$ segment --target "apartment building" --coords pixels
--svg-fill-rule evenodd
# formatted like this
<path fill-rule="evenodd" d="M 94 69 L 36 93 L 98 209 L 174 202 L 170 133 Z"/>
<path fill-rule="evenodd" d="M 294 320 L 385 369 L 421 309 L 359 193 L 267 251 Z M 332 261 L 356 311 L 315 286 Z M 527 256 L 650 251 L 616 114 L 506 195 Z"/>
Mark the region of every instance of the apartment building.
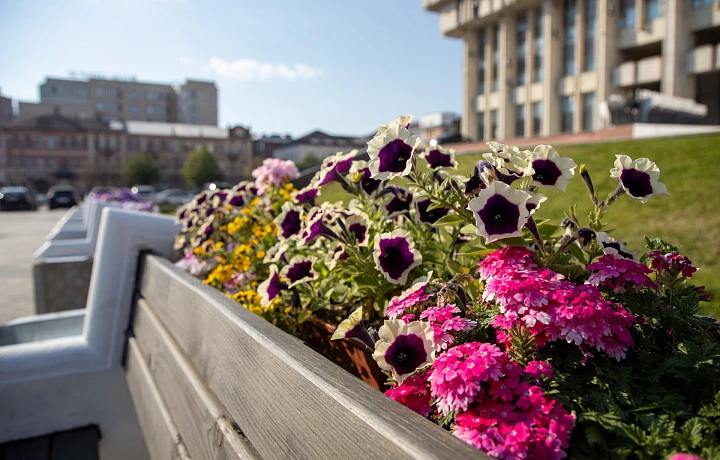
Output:
<path fill-rule="evenodd" d="M 704 123 L 720 123 L 720 0 L 422 0 L 423 8 L 439 14 L 441 34 L 463 40 L 463 103 L 462 134 L 475 139 L 503 139 L 554 135 L 560 133 L 590 131 L 602 128 L 608 121 L 602 114 L 603 103 L 613 94 L 627 94 L 642 88 L 671 96 L 691 99 L 708 107 Z"/>
<path fill-rule="evenodd" d="M 226 129 L 215 126 L 141 121 L 109 121 L 73 118 L 56 113 L 32 118 L 20 118 L 0 127 L 0 183 L 12 182 L 29 185 L 40 191 L 59 183 L 68 183 L 88 189 L 96 185 L 129 185 L 123 175 L 123 167 L 133 156 L 150 153 L 161 171 L 160 186 L 184 187 L 182 168 L 190 152 L 204 146 L 214 154 L 227 179 L 231 182 L 249 178 L 253 167 L 252 137 L 250 131 L 242 126 Z"/>
<path fill-rule="evenodd" d="M 307 158 L 312 156 L 319 160 L 335 154 L 340 151 L 348 152 L 354 149 L 363 150 L 367 148 L 367 142 L 371 139 L 368 137 L 357 137 L 332 135 L 322 131 L 316 130 L 289 142 L 279 145 L 274 148 L 273 155 L 277 158 L 294 161 L 296 163 L 301 162 Z"/>
<path fill-rule="evenodd" d="M 2 96 L 0 91 L 0 124 L 5 123 L 13 119 L 14 115 L 12 101 L 12 99 L 8 97 Z"/>
<path fill-rule="evenodd" d="M 177 88 L 167 84 L 140 82 L 133 79 L 114 79 L 92 78 L 87 80 L 48 78 L 39 87 L 40 99 L 39 103 L 19 102 L 19 118 L 30 118 L 53 113 L 85 119 L 92 118 L 101 118 L 107 120 L 145 121 L 164 122 L 178 122 L 186 124 L 217 125 L 218 121 L 217 89 L 215 83 L 193 80 L 188 80 Z"/>

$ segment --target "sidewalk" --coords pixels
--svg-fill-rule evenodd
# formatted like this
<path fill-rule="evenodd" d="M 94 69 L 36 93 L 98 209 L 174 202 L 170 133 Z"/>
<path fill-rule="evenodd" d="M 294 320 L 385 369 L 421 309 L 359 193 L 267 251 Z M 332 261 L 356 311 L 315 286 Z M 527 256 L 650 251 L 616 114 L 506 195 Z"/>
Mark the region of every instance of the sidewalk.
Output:
<path fill-rule="evenodd" d="M 49 232 L 67 210 L 61 209 L 50 211 L 45 208 L 41 208 L 37 211 L 0 212 L 0 325 L 19 317 L 31 315 L 35 313 L 32 273 L 32 269 L 34 261 L 33 254 L 43 243 Z"/>

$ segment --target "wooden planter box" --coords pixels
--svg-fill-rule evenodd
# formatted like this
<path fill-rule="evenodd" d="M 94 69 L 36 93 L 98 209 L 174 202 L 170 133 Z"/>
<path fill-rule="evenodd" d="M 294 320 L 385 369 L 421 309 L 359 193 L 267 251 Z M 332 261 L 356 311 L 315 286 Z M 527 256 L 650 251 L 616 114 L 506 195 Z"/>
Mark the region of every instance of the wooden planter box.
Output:
<path fill-rule="evenodd" d="M 148 256 L 142 266 L 127 353 L 126 376 L 137 413 L 152 458 L 172 458 L 188 455 L 192 458 L 306 458 L 310 459 L 333 458 L 486 458 L 483 454 L 434 424 L 395 402 L 335 365 L 297 339 L 283 332 L 160 257 Z"/>

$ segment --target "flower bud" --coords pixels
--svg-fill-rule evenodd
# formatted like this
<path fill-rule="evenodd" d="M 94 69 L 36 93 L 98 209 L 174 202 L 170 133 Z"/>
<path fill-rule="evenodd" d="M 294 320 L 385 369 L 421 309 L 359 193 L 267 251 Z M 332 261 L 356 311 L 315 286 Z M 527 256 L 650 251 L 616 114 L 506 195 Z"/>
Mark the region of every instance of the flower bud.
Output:
<path fill-rule="evenodd" d="M 588 171 L 587 170 L 585 164 L 580 164 L 580 174 L 590 194 L 593 204 L 597 206 L 598 200 L 594 185 Z"/>

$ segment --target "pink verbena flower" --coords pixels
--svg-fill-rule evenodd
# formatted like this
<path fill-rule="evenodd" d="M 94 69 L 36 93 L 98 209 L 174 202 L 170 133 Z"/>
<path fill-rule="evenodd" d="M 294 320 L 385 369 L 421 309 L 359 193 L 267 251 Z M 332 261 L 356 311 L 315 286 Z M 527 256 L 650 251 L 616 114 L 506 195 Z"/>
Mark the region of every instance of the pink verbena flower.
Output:
<path fill-rule="evenodd" d="M 452 411 L 465 411 L 482 390 L 482 383 L 491 380 L 498 380 L 502 375 L 502 368 L 504 354 L 497 346 L 487 343 L 469 342 L 450 349 L 440 355 L 433 364 L 430 379 L 432 396 L 438 399 L 437 406 L 444 415 Z"/>
<path fill-rule="evenodd" d="M 430 385 L 428 379 L 428 371 L 420 374 L 411 376 L 404 380 L 401 384 L 397 384 L 391 388 L 385 391 L 385 395 L 409 408 L 424 417 L 432 411 L 431 402 Z"/>
<path fill-rule="evenodd" d="M 426 276 L 416 279 L 412 286 L 399 295 L 391 299 L 386 310 L 385 316 L 389 319 L 394 319 L 403 315 L 406 311 L 420 305 L 430 299 L 431 295 L 426 295 L 425 291 L 432 276 L 432 271 Z"/>
<path fill-rule="evenodd" d="M 269 158 L 264 160 L 261 166 L 252 171 L 252 176 L 256 178 L 255 183 L 259 195 L 263 195 L 267 189 L 271 186 L 277 187 L 290 180 L 299 177 L 299 172 L 293 161 L 287 160 L 282 160 L 275 158 Z"/>
<path fill-rule="evenodd" d="M 453 343 L 455 336 L 453 332 L 468 330 L 476 325 L 476 322 L 459 316 L 453 316 L 461 313 L 460 309 L 454 305 L 449 305 L 442 307 L 430 307 L 424 310 L 420 315 L 420 319 L 427 319 L 434 331 L 434 346 L 438 351 L 446 348 Z"/>
<path fill-rule="evenodd" d="M 489 382 L 490 390 L 476 394 L 475 402 L 468 410 L 459 412 L 455 417 L 454 435 L 492 456 L 503 459 L 529 458 L 550 459 L 563 459 L 566 455 L 563 449 L 570 447 L 568 443 L 574 423 L 574 417 L 560 404 L 545 395 L 540 387 L 524 381 L 524 372 L 518 364 L 510 361 L 504 355 L 503 374 L 500 378 Z"/>
<path fill-rule="evenodd" d="M 511 257 L 511 262 L 506 264 L 503 255 L 509 253 L 500 251 L 501 255 L 494 258 L 492 273 L 487 277 L 483 294 L 483 301 L 497 305 L 501 314 L 496 316 L 491 325 L 499 330 L 497 336 L 498 343 L 507 343 L 509 336 L 506 332 L 516 326 L 522 326 L 535 336 L 535 343 L 539 348 L 549 341 L 564 340 L 580 347 L 582 353 L 587 355 L 589 346 L 618 359 L 624 358 L 626 349 L 634 344 L 629 329 L 636 319 L 622 307 L 604 299 L 596 286 L 577 286 L 566 280 L 563 276 L 545 268 L 537 268 L 521 257 Z M 629 276 L 633 282 L 648 282 Z"/>
<path fill-rule="evenodd" d="M 688 258 L 681 255 L 676 251 L 671 253 L 663 254 L 658 250 L 648 252 L 648 256 L 651 261 L 651 267 L 659 272 L 667 271 L 673 275 L 682 274 L 683 277 L 690 278 L 698 269 Z"/>
<path fill-rule="evenodd" d="M 601 257 L 598 261 L 588 265 L 588 271 L 593 272 L 586 282 L 591 285 L 604 287 L 612 290 L 616 293 L 624 293 L 632 290 L 647 289 L 657 289 L 657 286 L 647 275 L 653 271 L 645 265 L 632 260 L 615 257 L 611 255 Z"/>
<path fill-rule="evenodd" d="M 553 372 L 551 364 L 544 361 L 531 361 L 525 366 L 524 371 L 537 380 L 539 380 L 543 377 L 552 378 Z"/>
<path fill-rule="evenodd" d="M 479 267 L 480 278 L 484 280 L 496 275 L 508 266 L 512 266 L 516 268 L 523 268 L 527 269 L 534 268 L 538 265 L 533 261 L 534 254 L 530 249 L 519 247 L 511 246 L 493 252 L 480 262 Z"/>

